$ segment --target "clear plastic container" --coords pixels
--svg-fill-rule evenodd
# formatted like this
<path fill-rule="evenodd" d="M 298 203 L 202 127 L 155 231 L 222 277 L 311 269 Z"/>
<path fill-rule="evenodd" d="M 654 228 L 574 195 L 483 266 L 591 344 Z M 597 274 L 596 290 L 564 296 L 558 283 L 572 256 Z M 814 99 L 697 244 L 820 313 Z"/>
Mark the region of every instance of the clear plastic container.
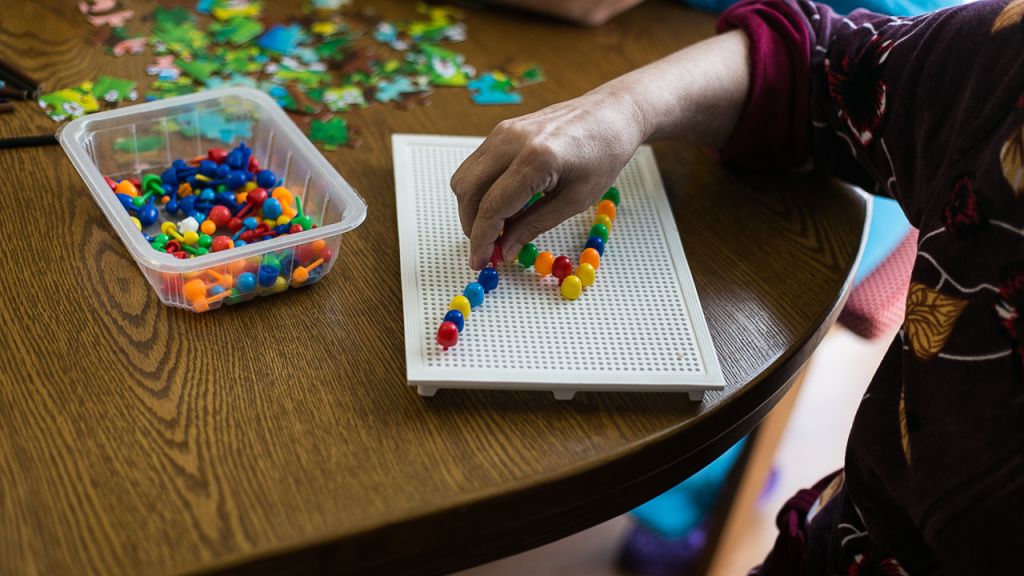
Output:
<path fill-rule="evenodd" d="M 164 304 L 200 312 L 317 282 L 334 265 L 334 258 L 310 268 L 302 256 L 321 254 L 336 255 L 342 234 L 360 225 L 366 216 L 366 203 L 331 165 L 269 95 L 254 89 L 237 87 L 209 91 L 121 108 L 83 117 L 66 124 L 58 134 L 59 141 L 105 215 Z M 209 148 L 231 148 L 242 142 L 251 147 L 262 168 L 274 171 L 292 193 L 301 199 L 302 207 L 317 228 L 183 260 L 152 248 L 103 178 L 141 178 L 145 174 L 162 172 L 175 160 L 205 156 Z M 244 271 L 257 274 L 264 264 L 277 265 L 282 279 L 267 287 L 259 283 L 254 290 L 241 291 L 235 281 Z M 186 283 L 198 279 L 210 289 L 200 295 L 195 282 L 186 290 Z M 159 233 L 159 221 L 142 232 L 152 235 Z M 216 295 L 218 284 L 233 293 L 228 296 Z"/>

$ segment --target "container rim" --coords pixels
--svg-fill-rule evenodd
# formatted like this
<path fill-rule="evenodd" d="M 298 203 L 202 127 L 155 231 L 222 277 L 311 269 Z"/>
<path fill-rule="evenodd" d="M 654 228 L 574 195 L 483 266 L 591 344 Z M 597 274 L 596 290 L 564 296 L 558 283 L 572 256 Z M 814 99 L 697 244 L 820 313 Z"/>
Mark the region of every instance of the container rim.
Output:
<path fill-rule="evenodd" d="M 62 126 L 57 133 L 58 140 L 95 200 L 126 247 L 140 265 L 162 272 L 185 273 L 223 265 L 233 261 L 295 246 L 349 231 L 359 226 L 366 219 L 367 205 L 363 199 L 326 159 L 291 119 L 270 96 L 256 89 L 245 87 L 228 87 L 134 105 L 80 117 Z M 238 97 L 256 104 L 266 113 L 282 122 L 282 129 L 293 144 L 293 151 L 306 157 L 312 170 L 329 182 L 325 193 L 341 201 L 346 208 L 339 222 L 220 252 L 211 252 L 194 258 L 180 259 L 154 249 L 146 243 L 115 196 L 111 194 L 102 174 L 85 147 L 84 139 L 94 123 L 104 120 L 131 116 L 181 105 L 193 104 L 220 98 L 226 96 Z"/>

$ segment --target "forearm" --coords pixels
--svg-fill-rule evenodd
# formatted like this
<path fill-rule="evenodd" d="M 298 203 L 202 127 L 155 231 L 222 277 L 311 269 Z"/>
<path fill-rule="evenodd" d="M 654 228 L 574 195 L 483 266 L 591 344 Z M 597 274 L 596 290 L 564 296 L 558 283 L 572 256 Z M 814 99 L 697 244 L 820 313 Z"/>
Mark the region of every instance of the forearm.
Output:
<path fill-rule="evenodd" d="M 741 32 L 730 32 L 705 41 L 606 84 L 582 96 L 521 117 L 503 121 L 453 175 L 451 186 L 458 200 L 463 229 L 471 241 L 470 267 L 478 270 L 490 260 L 496 239 L 501 238 L 501 252 L 513 258 L 524 244 L 574 214 L 590 206 L 598 195 L 610 186 L 642 142 L 649 139 L 674 137 L 717 148 L 728 140 L 744 108 L 750 74 L 747 53 L 747 37 Z M 539 190 L 545 196 L 524 210 L 523 206 Z"/>
<path fill-rule="evenodd" d="M 731 135 L 745 104 L 750 78 L 748 38 L 741 30 L 733 30 L 698 43 L 600 86 L 587 95 L 618 100 L 628 107 L 641 127 L 642 140 L 663 139 L 681 139 L 714 148 L 720 148 Z"/>

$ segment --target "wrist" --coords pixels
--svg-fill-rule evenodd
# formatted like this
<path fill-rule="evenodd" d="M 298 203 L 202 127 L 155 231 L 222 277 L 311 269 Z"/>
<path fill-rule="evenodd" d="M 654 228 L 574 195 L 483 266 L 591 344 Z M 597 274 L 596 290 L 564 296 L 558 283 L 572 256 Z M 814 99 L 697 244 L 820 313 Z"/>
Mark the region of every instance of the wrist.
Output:
<path fill-rule="evenodd" d="M 650 120 L 638 98 L 627 86 L 620 86 L 618 80 L 603 85 L 586 94 L 583 98 L 593 97 L 620 118 L 619 131 L 635 148 L 645 142 L 651 135 L 654 129 L 650 124 Z"/>

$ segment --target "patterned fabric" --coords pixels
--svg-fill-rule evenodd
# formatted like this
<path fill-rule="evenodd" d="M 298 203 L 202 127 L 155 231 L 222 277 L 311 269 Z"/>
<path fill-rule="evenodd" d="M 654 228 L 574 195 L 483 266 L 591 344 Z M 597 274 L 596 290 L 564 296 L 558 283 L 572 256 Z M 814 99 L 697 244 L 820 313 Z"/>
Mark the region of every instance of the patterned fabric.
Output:
<path fill-rule="evenodd" d="M 914 15 L 964 3 L 959 0 L 831 0 L 824 2 L 838 12 L 845 13 L 858 8 L 863 8 L 874 12 L 902 16 Z M 715 12 L 721 12 L 733 4 L 734 0 L 685 0 L 686 4 L 693 7 Z"/>
<path fill-rule="evenodd" d="M 1018 574 L 1024 561 L 1024 219 L 1024 0 L 986 0 L 914 18 L 882 16 L 859 10 L 845 17 L 805 0 L 747 0 L 723 15 L 720 28 L 743 27 L 751 39 L 752 83 L 746 111 L 722 156 L 737 162 L 762 165 L 767 157 L 780 166 L 812 166 L 899 202 L 912 225 L 920 230 L 903 323 L 859 405 L 848 443 L 842 490 L 792 536 L 783 531 L 779 544 L 759 572 L 766 575 L 830 575 Z M 792 539 L 806 543 L 800 554 L 793 555 Z M 780 116 L 800 124 L 774 128 Z"/>
<path fill-rule="evenodd" d="M 873 339 L 888 333 L 903 323 L 906 304 L 906 295 L 917 250 L 918 231 L 911 229 L 891 254 L 852 291 L 847 302 L 839 316 L 838 322 L 863 338 Z"/>

